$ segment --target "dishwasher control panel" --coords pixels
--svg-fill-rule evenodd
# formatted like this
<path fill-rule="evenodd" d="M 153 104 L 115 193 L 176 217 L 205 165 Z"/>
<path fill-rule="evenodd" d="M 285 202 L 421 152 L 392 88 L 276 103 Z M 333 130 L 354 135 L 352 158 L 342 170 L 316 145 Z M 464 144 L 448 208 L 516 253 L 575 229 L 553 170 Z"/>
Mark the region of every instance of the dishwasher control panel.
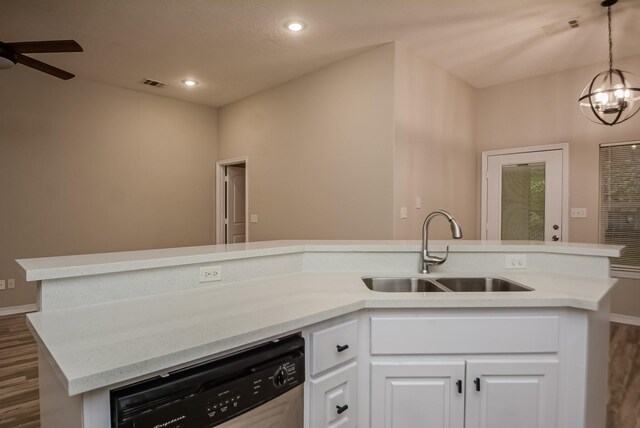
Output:
<path fill-rule="evenodd" d="M 112 428 L 207 428 L 219 425 L 261 405 L 304 383 L 304 338 L 295 335 L 259 346 L 225 358 L 174 372 L 164 377 L 155 378 L 111 391 L 111 406 Z"/>
<path fill-rule="evenodd" d="M 265 368 L 245 378 L 236 381 L 232 384 L 213 391 L 207 400 L 206 409 L 211 424 L 205 427 L 211 427 L 226 421 L 233 417 L 243 413 L 260 405 L 303 383 L 304 363 L 304 356 L 301 355 L 294 359 Z M 286 373 L 281 377 L 281 373 Z"/>

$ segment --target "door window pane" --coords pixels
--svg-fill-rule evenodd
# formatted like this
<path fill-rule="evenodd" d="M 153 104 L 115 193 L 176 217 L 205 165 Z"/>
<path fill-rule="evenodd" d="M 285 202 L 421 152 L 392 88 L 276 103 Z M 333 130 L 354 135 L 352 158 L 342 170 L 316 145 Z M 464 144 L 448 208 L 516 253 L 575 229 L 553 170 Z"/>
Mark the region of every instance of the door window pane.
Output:
<path fill-rule="evenodd" d="M 502 167 L 502 190 L 501 219 L 501 240 L 531 240 L 544 241 L 545 201 L 545 163 L 534 163 L 536 164 L 508 165 Z"/>

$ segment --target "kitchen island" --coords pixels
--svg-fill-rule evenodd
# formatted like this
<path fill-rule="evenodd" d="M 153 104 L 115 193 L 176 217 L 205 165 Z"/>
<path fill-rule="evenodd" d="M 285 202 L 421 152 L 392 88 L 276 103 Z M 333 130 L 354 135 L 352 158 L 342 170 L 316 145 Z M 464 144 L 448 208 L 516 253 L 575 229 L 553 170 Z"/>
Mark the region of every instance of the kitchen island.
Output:
<path fill-rule="evenodd" d="M 109 428 L 109 390 L 299 331 L 308 343 L 308 380 L 305 385 L 305 426 L 403 426 L 403 416 L 423 407 L 446 418 L 432 422 L 433 426 L 459 427 L 501 410 L 501 404 L 486 400 L 481 391 L 487 390 L 532 419 L 532 427 L 604 427 L 608 338 L 608 294 L 615 281 L 609 277 L 609 257 L 619 256 L 621 247 L 563 243 L 460 241 L 431 243 L 434 253 L 450 245 L 449 260 L 427 275 L 418 275 L 420 244 L 413 241 L 277 241 L 269 242 L 20 260 L 29 280 L 39 281 L 39 312 L 28 315 L 29 325 L 39 345 L 42 426 Z M 437 277 L 444 276 L 495 276 L 523 284 L 534 291 L 519 292 L 384 293 L 368 290 L 361 279 L 364 275 Z M 338 381 L 352 386 L 344 391 L 344 400 L 351 400 L 350 411 L 330 416 L 321 409 Z M 351 351 L 338 355 L 327 355 L 314 344 L 333 339 L 352 340 Z M 434 410 L 409 399 L 416 391 L 449 397 Z M 203 269 L 214 266 L 220 281 L 203 281 Z M 524 256 L 525 263 L 514 268 L 505 261 L 512 255 Z M 394 394 L 405 403 L 407 408 L 394 407 Z M 537 396 L 533 407 L 517 401 Z M 411 380 L 411 385 L 393 380 Z"/>

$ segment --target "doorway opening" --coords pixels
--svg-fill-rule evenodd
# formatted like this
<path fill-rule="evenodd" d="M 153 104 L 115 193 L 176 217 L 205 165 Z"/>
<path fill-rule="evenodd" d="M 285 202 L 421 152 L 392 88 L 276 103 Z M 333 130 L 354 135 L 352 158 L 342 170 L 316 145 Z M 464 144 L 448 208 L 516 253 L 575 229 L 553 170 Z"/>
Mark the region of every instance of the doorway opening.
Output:
<path fill-rule="evenodd" d="M 249 242 L 248 202 L 249 198 L 248 157 L 240 157 L 216 162 L 216 244 L 228 244 Z"/>
<path fill-rule="evenodd" d="M 488 240 L 568 241 L 568 197 L 569 191 L 568 180 L 569 144 L 556 144 L 550 145 L 482 152 L 482 195 L 481 218 L 481 239 Z"/>

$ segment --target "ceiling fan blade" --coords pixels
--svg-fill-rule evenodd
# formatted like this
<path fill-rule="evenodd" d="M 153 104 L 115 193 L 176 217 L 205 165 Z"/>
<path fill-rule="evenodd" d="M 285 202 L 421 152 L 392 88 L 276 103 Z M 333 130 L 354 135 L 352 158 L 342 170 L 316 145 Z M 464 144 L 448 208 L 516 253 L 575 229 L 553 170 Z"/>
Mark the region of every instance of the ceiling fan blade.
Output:
<path fill-rule="evenodd" d="M 64 80 L 68 80 L 74 77 L 75 75 L 66 71 L 60 69 L 45 63 L 21 54 L 18 54 L 17 62 L 21 64 Z"/>
<path fill-rule="evenodd" d="M 82 52 L 83 50 L 81 46 L 74 40 L 58 40 L 54 41 L 38 41 L 24 42 L 4 43 L 18 53 L 46 53 L 69 52 Z"/>

